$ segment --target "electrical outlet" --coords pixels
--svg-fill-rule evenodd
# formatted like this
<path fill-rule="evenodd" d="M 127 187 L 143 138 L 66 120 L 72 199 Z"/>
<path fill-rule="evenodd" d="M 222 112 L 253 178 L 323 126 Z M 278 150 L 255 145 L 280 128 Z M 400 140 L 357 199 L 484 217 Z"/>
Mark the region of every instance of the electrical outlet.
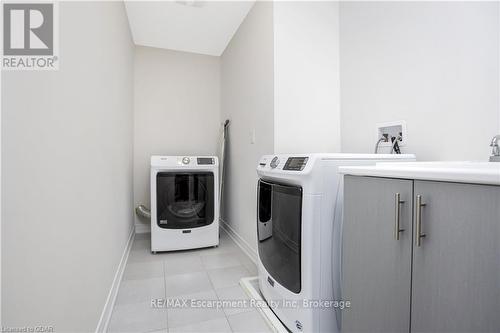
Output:
<path fill-rule="evenodd" d="M 406 121 L 396 121 L 390 122 L 380 123 L 376 124 L 376 137 L 375 142 L 385 135 L 389 137 L 387 142 L 380 142 L 379 147 L 391 147 L 392 143 L 391 142 L 391 138 L 401 136 L 401 138 L 398 143 L 399 146 L 405 146 L 407 142 L 407 138 Z"/>

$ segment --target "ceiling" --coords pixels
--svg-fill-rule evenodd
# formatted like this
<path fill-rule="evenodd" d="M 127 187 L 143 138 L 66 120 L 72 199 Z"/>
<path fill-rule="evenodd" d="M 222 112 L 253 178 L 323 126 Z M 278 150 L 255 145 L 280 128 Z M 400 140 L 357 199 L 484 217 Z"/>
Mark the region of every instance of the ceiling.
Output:
<path fill-rule="evenodd" d="M 139 45 L 190 52 L 216 56 L 220 56 L 253 5 L 255 1 L 195 1 L 191 0 L 177 1 L 126 1 L 125 4 L 134 43 Z"/>

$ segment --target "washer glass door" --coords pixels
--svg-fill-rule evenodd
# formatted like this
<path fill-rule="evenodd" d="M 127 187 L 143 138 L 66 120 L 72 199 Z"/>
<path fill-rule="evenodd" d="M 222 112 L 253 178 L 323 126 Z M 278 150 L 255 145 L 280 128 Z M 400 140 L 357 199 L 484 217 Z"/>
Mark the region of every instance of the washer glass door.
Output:
<path fill-rule="evenodd" d="M 258 246 L 260 260 L 272 278 L 286 288 L 295 293 L 299 293 L 301 289 L 301 228 L 302 206 L 302 188 L 299 186 L 293 186 L 259 180 L 258 187 L 258 212 L 257 216 Z"/>
<path fill-rule="evenodd" d="M 209 225 L 214 222 L 214 175 L 210 172 L 197 172 L 185 173 L 161 172 L 157 174 L 156 182 L 157 192 L 157 225 L 162 228 L 169 229 L 187 229 L 201 227 Z"/>

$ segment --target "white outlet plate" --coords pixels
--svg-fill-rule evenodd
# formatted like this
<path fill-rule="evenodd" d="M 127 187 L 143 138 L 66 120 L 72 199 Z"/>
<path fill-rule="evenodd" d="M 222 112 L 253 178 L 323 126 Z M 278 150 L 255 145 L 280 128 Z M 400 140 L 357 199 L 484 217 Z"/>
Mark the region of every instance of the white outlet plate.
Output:
<path fill-rule="evenodd" d="M 407 142 L 407 136 L 406 121 L 395 121 L 391 122 L 377 123 L 376 126 L 376 136 L 375 143 L 380 138 L 381 138 L 384 133 L 389 134 L 389 142 L 382 142 L 378 145 L 381 147 L 391 147 L 392 144 L 390 140 L 391 137 L 397 137 L 401 132 L 402 140 L 398 142 L 398 146 L 405 146 Z"/>

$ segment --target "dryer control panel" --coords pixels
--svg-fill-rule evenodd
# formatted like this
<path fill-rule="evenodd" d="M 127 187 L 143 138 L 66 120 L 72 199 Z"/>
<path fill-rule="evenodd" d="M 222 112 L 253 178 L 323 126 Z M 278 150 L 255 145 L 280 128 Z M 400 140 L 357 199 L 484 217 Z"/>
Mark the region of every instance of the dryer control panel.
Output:
<path fill-rule="evenodd" d="M 308 157 L 289 157 L 286 162 L 283 168 L 283 170 L 300 171 L 302 171 L 306 165 L 307 161 L 308 161 Z"/>
<path fill-rule="evenodd" d="M 218 167 L 218 158 L 215 156 L 166 156 L 152 155 L 151 158 L 151 167 L 163 169 L 167 167 L 184 168 L 202 168 L 209 169 Z"/>
<path fill-rule="evenodd" d="M 266 155 L 261 158 L 257 167 L 257 169 L 263 170 L 267 170 L 275 172 L 286 171 L 293 171 L 298 172 L 303 171 L 311 158 L 308 156 L 278 155 Z"/>

